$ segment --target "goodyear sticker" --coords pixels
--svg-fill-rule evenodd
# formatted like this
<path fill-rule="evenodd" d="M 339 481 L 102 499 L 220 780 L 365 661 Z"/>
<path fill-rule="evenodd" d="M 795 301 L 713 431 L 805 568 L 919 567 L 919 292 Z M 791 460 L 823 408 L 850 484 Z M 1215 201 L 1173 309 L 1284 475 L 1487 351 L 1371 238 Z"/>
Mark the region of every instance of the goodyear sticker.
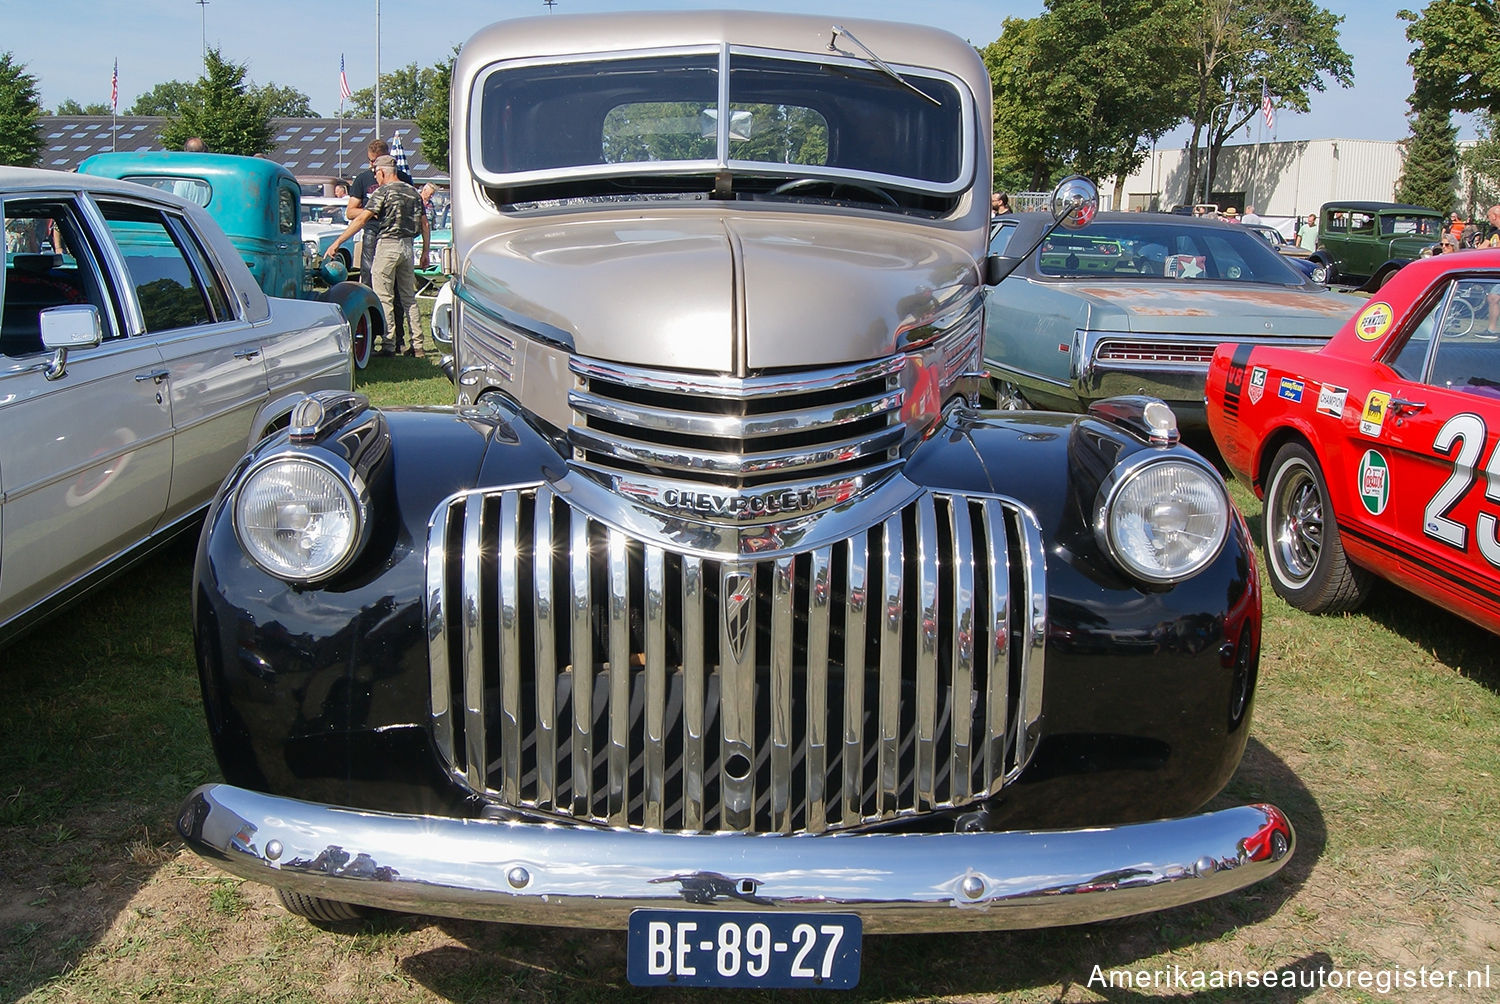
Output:
<path fill-rule="evenodd" d="M 1278 397 L 1297 403 L 1302 402 L 1305 385 L 1304 381 L 1284 376 L 1280 381 L 1278 389 Z"/>
<path fill-rule="evenodd" d="M 1361 433 L 1368 436 L 1377 437 L 1381 434 L 1385 418 L 1391 398 L 1391 393 L 1380 391 L 1371 391 L 1366 398 L 1361 417 L 1360 426 Z"/>
<path fill-rule="evenodd" d="M 1267 377 L 1267 370 L 1263 367 L 1253 367 L 1251 374 L 1248 395 L 1252 404 L 1258 404 L 1263 395 Z"/>
<path fill-rule="evenodd" d="M 1320 386 L 1317 404 L 1317 412 L 1335 417 L 1341 417 L 1346 403 L 1347 395 L 1347 389 L 1330 385 L 1324 384 Z"/>
<path fill-rule="evenodd" d="M 1389 304 L 1382 301 L 1368 303 L 1356 316 L 1354 320 L 1356 332 L 1361 340 L 1372 341 L 1379 339 L 1388 331 L 1393 320 L 1393 310 Z"/>
<path fill-rule="evenodd" d="M 1359 482 L 1358 487 L 1361 502 L 1371 515 L 1380 515 L 1386 507 L 1389 498 L 1390 486 L 1389 468 L 1385 458 L 1375 450 L 1367 450 L 1361 461 L 1358 474 Z"/>

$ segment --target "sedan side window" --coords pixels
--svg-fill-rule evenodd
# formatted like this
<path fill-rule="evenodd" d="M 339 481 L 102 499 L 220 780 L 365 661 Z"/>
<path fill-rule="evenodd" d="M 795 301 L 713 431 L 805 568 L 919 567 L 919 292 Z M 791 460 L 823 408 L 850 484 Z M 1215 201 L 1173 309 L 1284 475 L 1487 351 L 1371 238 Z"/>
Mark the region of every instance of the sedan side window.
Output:
<path fill-rule="evenodd" d="M 5 267 L 0 289 L 0 355 L 15 356 L 43 351 L 40 327 L 40 313 L 49 308 L 73 304 L 93 304 L 107 333 L 113 330 L 103 284 L 97 267 L 97 257 L 71 201 L 54 200 L 12 200 L 4 203 Z"/>
<path fill-rule="evenodd" d="M 187 233 L 185 223 L 166 214 L 154 208 L 124 203 L 101 202 L 100 207 L 124 258 L 148 333 L 215 323 L 220 318 L 214 308 L 222 303 L 222 295 L 214 296 L 204 281 L 201 259 L 179 235 Z M 198 258 L 196 269 L 192 258 Z"/>

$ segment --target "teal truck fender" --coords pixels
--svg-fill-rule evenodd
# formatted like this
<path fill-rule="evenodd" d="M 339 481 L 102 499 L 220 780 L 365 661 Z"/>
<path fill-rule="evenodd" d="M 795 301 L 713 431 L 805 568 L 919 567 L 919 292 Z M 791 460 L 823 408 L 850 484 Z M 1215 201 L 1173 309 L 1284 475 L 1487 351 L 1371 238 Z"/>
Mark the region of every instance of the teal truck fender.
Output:
<path fill-rule="evenodd" d="M 375 340 L 385 336 L 384 315 L 377 297 L 370 288 L 354 281 L 343 281 L 334 284 L 318 295 L 319 299 L 336 304 L 350 325 L 352 334 L 352 357 L 357 368 L 364 369 L 370 359 Z"/>

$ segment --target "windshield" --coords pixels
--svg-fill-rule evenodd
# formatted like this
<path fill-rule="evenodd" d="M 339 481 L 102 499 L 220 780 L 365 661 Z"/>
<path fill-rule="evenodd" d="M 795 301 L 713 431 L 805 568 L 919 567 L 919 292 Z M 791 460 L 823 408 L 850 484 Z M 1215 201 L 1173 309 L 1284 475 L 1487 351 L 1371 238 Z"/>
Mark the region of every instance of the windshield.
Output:
<path fill-rule="evenodd" d="M 1077 232 L 1061 231 L 1051 234 L 1038 250 L 1037 269 L 1041 275 L 1065 277 L 1115 276 L 1138 280 L 1142 276 L 1178 281 L 1210 280 L 1233 282 L 1303 285 L 1305 280 L 1260 238 L 1239 227 L 1166 223 L 1099 222 Z"/>
<path fill-rule="evenodd" d="M 921 94 L 860 61 L 818 61 L 739 51 L 661 54 L 496 68 L 482 78 L 472 124 L 477 172 L 489 184 L 511 185 L 571 178 L 732 174 L 740 191 L 740 179 L 857 179 L 879 187 L 952 195 L 968 187 L 974 142 L 962 88 L 945 74 L 902 68 L 903 77 Z M 721 116 L 722 91 L 727 91 L 727 120 Z"/>
<path fill-rule="evenodd" d="M 301 205 L 300 212 L 301 222 L 307 223 L 330 224 L 346 224 L 346 204 L 331 205 L 323 204 L 310 204 L 304 201 Z"/>

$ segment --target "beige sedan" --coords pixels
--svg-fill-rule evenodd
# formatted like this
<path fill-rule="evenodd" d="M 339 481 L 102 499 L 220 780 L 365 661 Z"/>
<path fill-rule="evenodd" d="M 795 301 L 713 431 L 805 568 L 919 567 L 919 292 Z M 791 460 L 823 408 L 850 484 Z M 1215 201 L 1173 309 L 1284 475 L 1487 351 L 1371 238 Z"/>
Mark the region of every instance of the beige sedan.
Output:
<path fill-rule="evenodd" d="M 5 267 L 0 288 L 0 643 L 178 532 L 194 528 L 220 483 L 251 443 L 286 421 L 293 403 L 309 390 L 352 387 L 349 328 L 334 305 L 264 296 L 218 226 L 194 204 L 142 186 L 66 173 L 0 168 L 0 208 L 5 232 Z"/>

